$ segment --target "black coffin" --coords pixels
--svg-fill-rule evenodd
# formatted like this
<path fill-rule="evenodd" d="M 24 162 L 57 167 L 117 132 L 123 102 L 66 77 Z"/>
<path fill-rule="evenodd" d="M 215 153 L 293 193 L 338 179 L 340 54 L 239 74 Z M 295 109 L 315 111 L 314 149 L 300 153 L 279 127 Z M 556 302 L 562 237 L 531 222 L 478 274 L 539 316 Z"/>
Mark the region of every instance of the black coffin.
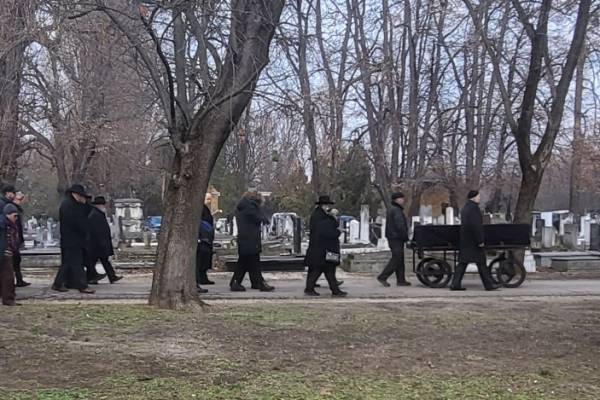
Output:
<path fill-rule="evenodd" d="M 418 248 L 458 249 L 460 240 L 460 225 L 419 225 L 414 227 L 413 241 L 412 246 Z M 529 225 L 525 224 L 486 224 L 484 227 L 484 239 L 485 247 L 493 248 L 502 247 L 526 247 L 530 245 L 530 235 L 531 229 Z"/>

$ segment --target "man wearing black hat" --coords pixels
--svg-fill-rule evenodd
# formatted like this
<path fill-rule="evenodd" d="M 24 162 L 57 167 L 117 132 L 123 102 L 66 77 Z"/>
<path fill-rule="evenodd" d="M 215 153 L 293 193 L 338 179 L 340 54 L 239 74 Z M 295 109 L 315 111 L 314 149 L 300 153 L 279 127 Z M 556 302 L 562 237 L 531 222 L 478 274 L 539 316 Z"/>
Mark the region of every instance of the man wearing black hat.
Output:
<path fill-rule="evenodd" d="M 86 197 L 86 201 L 84 205 L 84 213 L 87 219 L 86 226 L 87 232 L 86 239 L 86 246 L 84 249 L 84 265 L 86 273 L 86 277 L 88 284 L 92 284 L 96 285 L 101 280 L 107 276 L 107 274 L 100 274 L 96 269 L 96 263 L 92 261 L 92 256 L 90 246 L 90 229 L 93 229 L 90 225 L 89 216 L 91 212 L 95 209 L 94 205 L 92 203 L 92 196 L 88 194 L 84 197 Z"/>
<path fill-rule="evenodd" d="M 405 265 L 404 250 L 405 244 L 408 240 L 408 227 L 405 215 L 403 210 L 404 198 L 404 194 L 400 192 L 392 193 L 391 199 L 392 201 L 387 213 L 385 235 L 387 239 L 392 253 L 392 257 L 377 279 L 383 286 L 388 287 L 391 285 L 386 280 L 394 273 L 396 273 L 397 286 L 411 286 L 410 282 L 406 281 L 405 274 Z"/>
<path fill-rule="evenodd" d="M 335 275 L 335 269 L 340 263 L 341 257 L 339 237 L 340 233 L 336 219 L 330 213 L 331 205 L 335 204 L 329 196 L 320 196 L 316 203 L 316 207 L 311 215 L 309 225 L 310 234 L 309 243 L 306 255 L 305 262 L 308 266 L 308 271 L 305 295 L 310 296 L 319 296 L 320 294 L 315 291 L 315 285 L 320 275 L 324 273 L 334 297 L 344 297 L 348 294 L 341 290 Z"/>
<path fill-rule="evenodd" d="M 83 186 L 78 184 L 75 184 L 66 191 L 66 195 L 61 204 L 59 209 L 61 257 L 61 265 L 53 283 L 52 289 L 60 292 L 65 292 L 70 288 L 77 289 L 82 293 L 93 294 L 94 290 L 89 289 L 84 268 L 84 254 L 87 236 L 87 227 L 86 229 L 87 218 L 85 204 L 87 195 Z"/>
<path fill-rule="evenodd" d="M 111 284 L 121 280 L 123 276 L 117 276 L 110 262 L 109 257 L 114 255 L 110 228 L 106 216 L 106 199 L 102 196 L 97 196 L 91 203 L 92 207 L 88 217 L 88 243 L 87 250 L 89 258 L 89 267 L 95 271 L 95 264 L 100 261 L 108 277 Z"/>
<path fill-rule="evenodd" d="M 486 290 L 494 290 L 499 288 L 494 283 L 489 269 L 487 266 L 485 252 L 483 248 L 484 244 L 483 217 L 479 207 L 480 199 L 479 191 L 471 190 L 468 194 L 468 200 L 461 212 L 460 242 L 459 247 L 459 263 L 456 265 L 450 290 L 466 290 L 461 285 L 466 269 L 469 263 L 476 263 L 480 277 Z"/>

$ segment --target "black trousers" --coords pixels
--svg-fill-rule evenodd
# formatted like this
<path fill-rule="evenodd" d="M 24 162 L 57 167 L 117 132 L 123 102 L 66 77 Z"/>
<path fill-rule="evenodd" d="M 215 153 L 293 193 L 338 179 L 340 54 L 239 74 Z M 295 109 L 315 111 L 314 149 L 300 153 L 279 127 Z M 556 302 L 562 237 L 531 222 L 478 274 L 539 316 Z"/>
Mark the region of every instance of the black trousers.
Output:
<path fill-rule="evenodd" d="M 198 285 L 205 284 L 208 280 L 207 273 L 208 269 L 212 268 L 212 260 L 213 256 L 212 251 L 196 251 L 196 281 Z"/>
<path fill-rule="evenodd" d="M 336 266 L 329 264 L 331 265 L 311 266 L 308 267 L 308 273 L 307 278 L 306 291 L 314 291 L 316 283 L 320 276 L 324 274 L 326 278 L 332 293 L 336 293 L 340 290 L 337 281 L 335 274 Z"/>
<path fill-rule="evenodd" d="M 392 256 L 388 263 L 384 269 L 377 278 L 381 280 L 387 280 L 395 272 L 397 283 L 402 283 L 406 282 L 405 273 L 404 243 L 400 241 L 390 240 L 389 244 L 392 254 Z"/>
<path fill-rule="evenodd" d="M 485 262 L 478 262 L 477 264 L 478 272 L 483 284 L 486 289 L 493 287 L 494 283 L 492 278 L 491 273 Z M 460 262 L 456 265 L 451 285 L 451 288 L 460 288 L 468 263 L 464 262 Z"/>
<path fill-rule="evenodd" d="M 238 262 L 232 278 L 230 284 L 236 283 L 241 285 L 244 279 L 246 272 L 248 272 L 252 286 L 259 287 L 263 285 L 264 279 L 261 272 L 260 267 L 260 254 L 254 254 L 252 255 L 239 255 Z"/>
<path fill-rule="evenodd" d="M 84 256 L 84 265 L 86 273 L 87 282 L 97 279 L 97 278 L 99 274 L 96 269 L 95 267 L 97 260 L 92 260 L 93 257 L 87 249 L 84 249 L 83 258 Z"/>
<path fill-rule="evenodd" d="M 15 299 L 15 288 L 13 264 L 13 256 L 0 255 L 0 299 L 2 300 L 2 304 L 7 305 L 14 303 Z"/>
<path fill-rule="evenodd" d="M 61 265 L 54 281 L 54 286 L 64 286 L 75 289 L 83 289 L 88 286 L 86 277 L 86 273 L 84 270 L 84 249 L 77 247 L 70 247 L 66 248 L 61 248 Z"/>
<path fill-rule="evenodd" d="M 108 277 L 111 282 L 115 280 L 116 274 L 112 265 L 110 262 L 108 257 L 91 256 L 89 259 L 89 265 L 92 270 L 97 274 L 98 274 L 95 267 L 98 261 L 100 261 Z M 90 279 L 88 273 L 88 282 Z"/>
<path fill-rule="evenodd" d="M 16 252 L 18 253 L 14 253 L 12 262 L 13 266 L 14 273 L 17 285 L 18 284 L 22 282 L 23 282 L 23 277 L 21 269 L 21 257 L 20 253 Z"/>

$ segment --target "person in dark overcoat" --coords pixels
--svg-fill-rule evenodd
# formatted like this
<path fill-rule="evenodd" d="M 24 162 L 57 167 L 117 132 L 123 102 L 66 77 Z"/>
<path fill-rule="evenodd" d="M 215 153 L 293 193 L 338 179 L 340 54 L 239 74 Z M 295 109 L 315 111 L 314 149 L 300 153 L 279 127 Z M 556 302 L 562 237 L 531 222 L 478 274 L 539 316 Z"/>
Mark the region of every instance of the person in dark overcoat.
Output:
<path fill-rule="evenodd" d="M 14 253 L 20 248 L 20 239 L 19 230 L 17 226 L 18 210 L 14 204 L 8 203 L 4 208 L 0 216 L 0 298 L 3 305 L 12 306 L 18 305 L 15 301 L 15 288 L 13 263 L 14 257 Z"/>
<path fill-rule="evenodd" d="M 341 256 L 339 237 L 340 231 L 335 217 L 329 213 L 331 205 L 335 204 L 329 196 L 320 196 L 316 204 L 316 206 L 310 218 L 309 226 L 310 230 L 309 244 L 305 259 L 305 263 L 308 267 L 307 284 L 306 282 L 305 294 L 309 296 L 317 296 L 320 294 L 315 291 L 315 285 L 320 275 L 324 273 L 334 297 L 343 297 L 348 294 L 340 289 L 335 274 L 336 267 L 340 264 Z"/>
<path fill-rule="evenodd" d="M 98 261 L 100 261 L 111 284 L 121 280 L 123 276 L 117 276 L 111 263 L 109 258 L 114 255 L 110 227 L 107 220 L 106 213 L 106 199 L 102 196 L 97 196 L 91 203 L 91 209 L 88 215 L 88 244 L 87 249 L 89 260 L 89 265 L 95 272 L 95 267 Z"/>
<path fill-rule="evenodd" d="M 469 263 L 476 263 L 480 277 L 486 290 L 494 290 L 499 288 L 494 283 L 489 269 L 487 266 L 484 243 L 483 217 L 479 207 L 480 199 L 480 195 L 478 191 L 473 190 L 468 193 L 468 200 L 461 212 L 461 219 L 459 249 L 459 263 L 456 265 L 450 289 L 453 290 L 466 290 L 461 285 L 467 267 Z"/>
<path fill-rule="evenodd" d="M 17 191 L 13 200 L 13 203 L 17 208 L 19 212 L 16 223 L 19 231 L 19 239 L 22 247 L 24 243 L 23 226 L 23 213 L 24 211 L 22 207 L 25 200 L 25 194 L 21 191 Z M 15 287 L 25 287 L 31 284 L 28 282 L 24 281 L 22 272 L 21 267 L 21 255 L 20 253 L 21 249 L 19 249 L 14 253 L 13 266 L 16 280 Z"/>
<path fill-rule="evenodd" d="M 84 205 L 85 210 L 85 214 L 88 218 L 88 223 L 86 223 L 87 235 L 86 233 L 87 241 L 86 246 L 84 249 L 84 265 L 86 273 L 86 277 L 88 284 L 96 285 L 100 280 L 104 279 L 107 275 L 106 273 L 102 274 L 97 271 L 95 262 L 93 264 L 92 256 L 90 248 L 90 230 L 91 228 L 89 218 L 90 213 L 95 209 L 94 205 L 92 203 L 92 198 L 91 194 L 86 196 L 86 201 Z"/>
<path fill-rule="evenodd" d="M 201 293 L 207 293 L 206 289 L 201 288 L 201 285 L 211 285 L 215 283 L 209 280 L 207 274 L 208 269 L 212 269 L 213 247 L 215 233 L 214 226 L 214 220 L 210 210 L 206 204 L 204 204 L 199 230 L 198 242 L 196 252 L 196 279 L 198 291 Z"/>
<path fill-rule="evenodd" d="M 87 195 L 83 186 L 78 184 L 73 184 L 66 192 L 66 194 L 60 205 L 59 211 L 61 258 L 61 265 L 52 285 L 52 289 L 61 292 L 65 292 L 70 288 L 77 289 L 82 293 L 93 294 L 95 291 L 89 288 L 84 267 L 84 253 L 87 242 L 87 217 L 85 204 Z"/>
<path fill-rule="evenodd" d="M 265 282 L 260 269 L 260 254 L 262 250 L 261 235 L 261 226 L 269 222 L 261 208 L 262 199 L 258 193 L 253 191 L 245 192 L 245 194 L 236 206 L 236 218 L 238 229 L 238 236 L 237 241 L 239 259 L 234 274 L 230 283 L 230 287 L 232 291 L 245 291 L 245 287 L 242 284 L 246 271 L 249 274 L 252 288 L 262 291 L 271 291 L 275 289 Z"/>
<path fill-rule="evenodd" d="M 404 202 L 404 193 L 397 192 L 391 195 L 391 204 L 387 212 L 385 235 L 388 241 L 392 256 L 385 268 L 379 275 L 377 279 L 383 286 L 388 287 L 390 286 L 387 280 L 394 272 L 396 275 L 397 286 L 410 286 L 405 277 L 405 263 L 404 250 L 405 244 L 408 240 L 408 226 L 403 208 Z"/>
<path fill-rule="evenodd" d="M 0 198 L 0 211 L 3 210 L 6 205 L 12 203 L 16 195 L 16 190 L 14 186 L 10 185 L 6 185 L 2 187 L 2 194 Z"/>

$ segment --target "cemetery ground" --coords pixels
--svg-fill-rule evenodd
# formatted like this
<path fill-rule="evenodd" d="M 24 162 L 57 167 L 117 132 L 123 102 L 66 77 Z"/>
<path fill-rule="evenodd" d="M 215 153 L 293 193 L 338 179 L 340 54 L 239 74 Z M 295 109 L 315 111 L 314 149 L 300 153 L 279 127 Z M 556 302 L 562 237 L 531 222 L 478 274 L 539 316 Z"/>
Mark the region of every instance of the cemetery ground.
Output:
<path fill-rule="evenodd" d="M 466 295 L 437 291 L 440 297 L 352 298 L 337 301 L 322 295 L 320 299 L 211 299 L 203 309 L 176 311 L 157 310 L 142 304 L 129 304 L 127 300 L 58 302 L 54 300 L 24 301 L 24 306 L 0 309 L 0 398 L 8 400 L 46 399 L 462 399 L 597 399 L 600 391 L 600 303 L 599 295 L 517 296 L 519 288 L 490 294 L 479 290 L 480 283 L 471 278 Z"/>

